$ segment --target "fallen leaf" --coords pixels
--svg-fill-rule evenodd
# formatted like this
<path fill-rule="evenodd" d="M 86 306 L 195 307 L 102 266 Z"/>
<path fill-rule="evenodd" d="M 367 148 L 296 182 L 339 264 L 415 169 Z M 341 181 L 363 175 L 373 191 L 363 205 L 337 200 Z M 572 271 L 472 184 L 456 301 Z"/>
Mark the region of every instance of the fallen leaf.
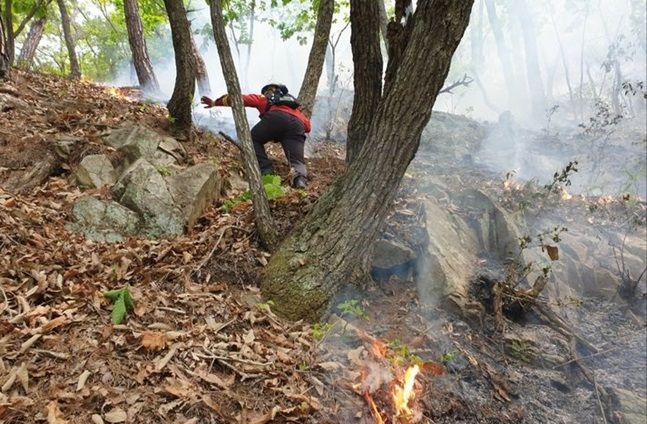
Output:
<path fill-rule="evenodd" d="M 168 340 L 167 336 L 164 333 L 155 331 L 145 331 L 142 335 L 141 345 L 146 349 L 156 351 L 162 349 L 166 347 Z"/>
<path fill-rule="evenodd" d="M 558 247 L 554 246 L 546 245 L 545 247 L 548 255 L 550 259 L 554 261 L 559 260 L 559 251 Z"/>
<path fill-rule="evenodd" d="M 126 412 L 122 409 L 118 407 L 113 409 L 109 412 L 105 414 L 105 421 L 109 422 L 110 423 L 119 423 L 124 422 L 127 420 L 127 416 Z"/>
<path fill-rule="evenodd" d="M 23 362 L 20 367 L 17 371 L 16 373 L 16 377 L 21 384 L 25 393 L 26 395 L 28 391 L 28 385 L 29 387 L 28 380 L 29 380 L 28 371 L 26 367 L 26 364 Z"/>
<path fill-rule="evenodd" d="M 91 372 L 87 370 L 84 370 L 82 374 L 80 375 L 78 380 L 77 385 L 76 391 L 79 391 L 83 389 L 88 378 L 91 374 Z"/>
<path fill-rule="evenodd" d="M 66 424 L 69 422 L 64 419 L 56 401 L 51 401 L 47 407 L 47 420 L 48 424 Z"/>

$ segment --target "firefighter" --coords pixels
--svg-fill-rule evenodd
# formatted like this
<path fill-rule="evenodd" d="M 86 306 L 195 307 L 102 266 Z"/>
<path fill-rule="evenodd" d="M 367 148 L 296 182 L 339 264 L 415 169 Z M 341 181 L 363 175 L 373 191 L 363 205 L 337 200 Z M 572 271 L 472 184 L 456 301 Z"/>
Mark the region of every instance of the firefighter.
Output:
<path fill-rule="evenodd" d="M 299 104 L 295 98 L 289 94 L 288 89 L 284 84 L 272 83 L 263 87 L 260 94 L 251 94 L 243 95 L 242 99 L 245 107 L 255 107 L 260 113 L 260 120 L 251 130 L 251 134 L 255 152 L 262 174 L 273 174 L 272 164 L 267 155 L 264 145 L 268 142 L 277 142 L 281 144 L 291 169 L 291 186 L 297 188 L 305 188 L 307 184 L 307 172 L 304 157 L 304 147 L 306 135 L 311 129 L 310 120 L 301 112 Z M 207 108 L 218 106 L 231 106 L 231 102 L 227 94 L 215 100 L 205 96 L 201 97 L 201 102 Z"/>

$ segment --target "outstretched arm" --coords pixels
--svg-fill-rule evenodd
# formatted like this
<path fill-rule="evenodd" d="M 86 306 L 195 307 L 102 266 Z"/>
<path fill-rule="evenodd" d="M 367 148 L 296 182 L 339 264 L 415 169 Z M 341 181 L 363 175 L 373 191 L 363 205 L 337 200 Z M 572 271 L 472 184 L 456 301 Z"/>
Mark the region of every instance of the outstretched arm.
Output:
<path fill-rule="evenodd" d="M 245 107 L 253 107 L 258 109 L 261 113 L 264 112 L 267 104 L 267 100 L 264 95 L 251 94 L 246 95 L 242 95 L 242 99 Z M 231 102 L 228 95 L 224 95 L 214 100 L 204 95 L 201 99 L 201 103 L 205 105 L 206 108 L 210 108 L 214 106 L 231 106 Z"/>

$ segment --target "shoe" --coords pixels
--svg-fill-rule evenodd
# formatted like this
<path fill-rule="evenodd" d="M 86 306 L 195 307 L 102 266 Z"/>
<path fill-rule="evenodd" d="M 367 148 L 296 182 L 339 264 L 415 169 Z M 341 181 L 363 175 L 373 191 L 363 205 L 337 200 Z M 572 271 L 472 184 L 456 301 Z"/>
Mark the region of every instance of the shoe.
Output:
<path fill-rule="evenodd" d="M 292 187 L 298 189 L 302 189 L 306 188 L 307 184 L 306 178 L 303 176 L 296 176 L 292 182 Z"/>

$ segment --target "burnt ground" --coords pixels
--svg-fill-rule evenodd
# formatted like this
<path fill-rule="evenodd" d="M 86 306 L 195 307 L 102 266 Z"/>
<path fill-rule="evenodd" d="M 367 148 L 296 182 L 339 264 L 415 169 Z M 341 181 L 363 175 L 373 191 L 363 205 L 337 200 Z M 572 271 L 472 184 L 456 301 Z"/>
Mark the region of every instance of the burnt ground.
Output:
<path fill-rule="evenodd" d="M 131 99 L 138 93 L 15 71 L 14 80 L 0 88 L 30 105 L 0 113 L 0 184 L 8 182 L 54 154 L 53 141 L 67 135 L 81 139 L 80 148 L 58 163 L 52 176 L 22 192 L 0 190 L 0 423 L 166 422 L 171 423 L 376 423 L 364 394 L 369 392 L 388 423 L 393 415 L 392 391 L 407 366 L 416 363 L 423 369 L 414 386 L 415 400 L 410 422 L 467 423 L 572 422 L 573 406 L 582 401 L 588 411 L 596 411 L 590 388 L 570 385 L 557 370 L 548 374 L 503 351 L 495 335 L 444 310 L 420 305 L 414 283 L 395 277 L 343 293 L 333 311 L 343 318 L 330 325 L 286 322 L 275 316 L 259 296 L 258 281 L 269 255 L 257 245 L 250 202 L 238 204 L 227 214 L 220 208 L 222 199 L 210 206 L 191 233 L 173 240 L 146 240 L 135 238 L 115 244 L 94 243 L 65 230 L 64 225 L 74 200 L 83 194 L 72 182 L 70 171 L 85 154 L 105 151 L 99 137 L 104 130 L 126 119 L 142 122 L 163 133 L 169 132 L 165 108 Z M 321 193 L 343 171 L 342 146 L 317 143 L 318 155 L 307 163 L 313 180 L 305 194 L 290 190 L 271 205 L 284 234 L 307 213 Z M 240 168 L 235 148 L 205 132 L 197 132 L 195 142 L 185 144 L 194 162 L 216 157 L 225 169 Z M 414 234 L 418 193 L 405 190 L 395 207 L 386 230 L 394 234 Z M 110 324 L 111 305 L 102 293 L 129 284 L 136 306 L 122 325 Z M 285 178 L 288 169 L 278 160 L 275 169 Z M 568 414 L 561 422 L 555 411 L 564 408 Z M 630 333 L 618 317 L 618 332 Z M 599 358 L 616 367 L 612 357 Z M 271 153 L 280 160 L 280 148 Z M 362 299 L 352 308 L 351 299 Z M 89 194 L 107 196 L 98 190 Z"/>

